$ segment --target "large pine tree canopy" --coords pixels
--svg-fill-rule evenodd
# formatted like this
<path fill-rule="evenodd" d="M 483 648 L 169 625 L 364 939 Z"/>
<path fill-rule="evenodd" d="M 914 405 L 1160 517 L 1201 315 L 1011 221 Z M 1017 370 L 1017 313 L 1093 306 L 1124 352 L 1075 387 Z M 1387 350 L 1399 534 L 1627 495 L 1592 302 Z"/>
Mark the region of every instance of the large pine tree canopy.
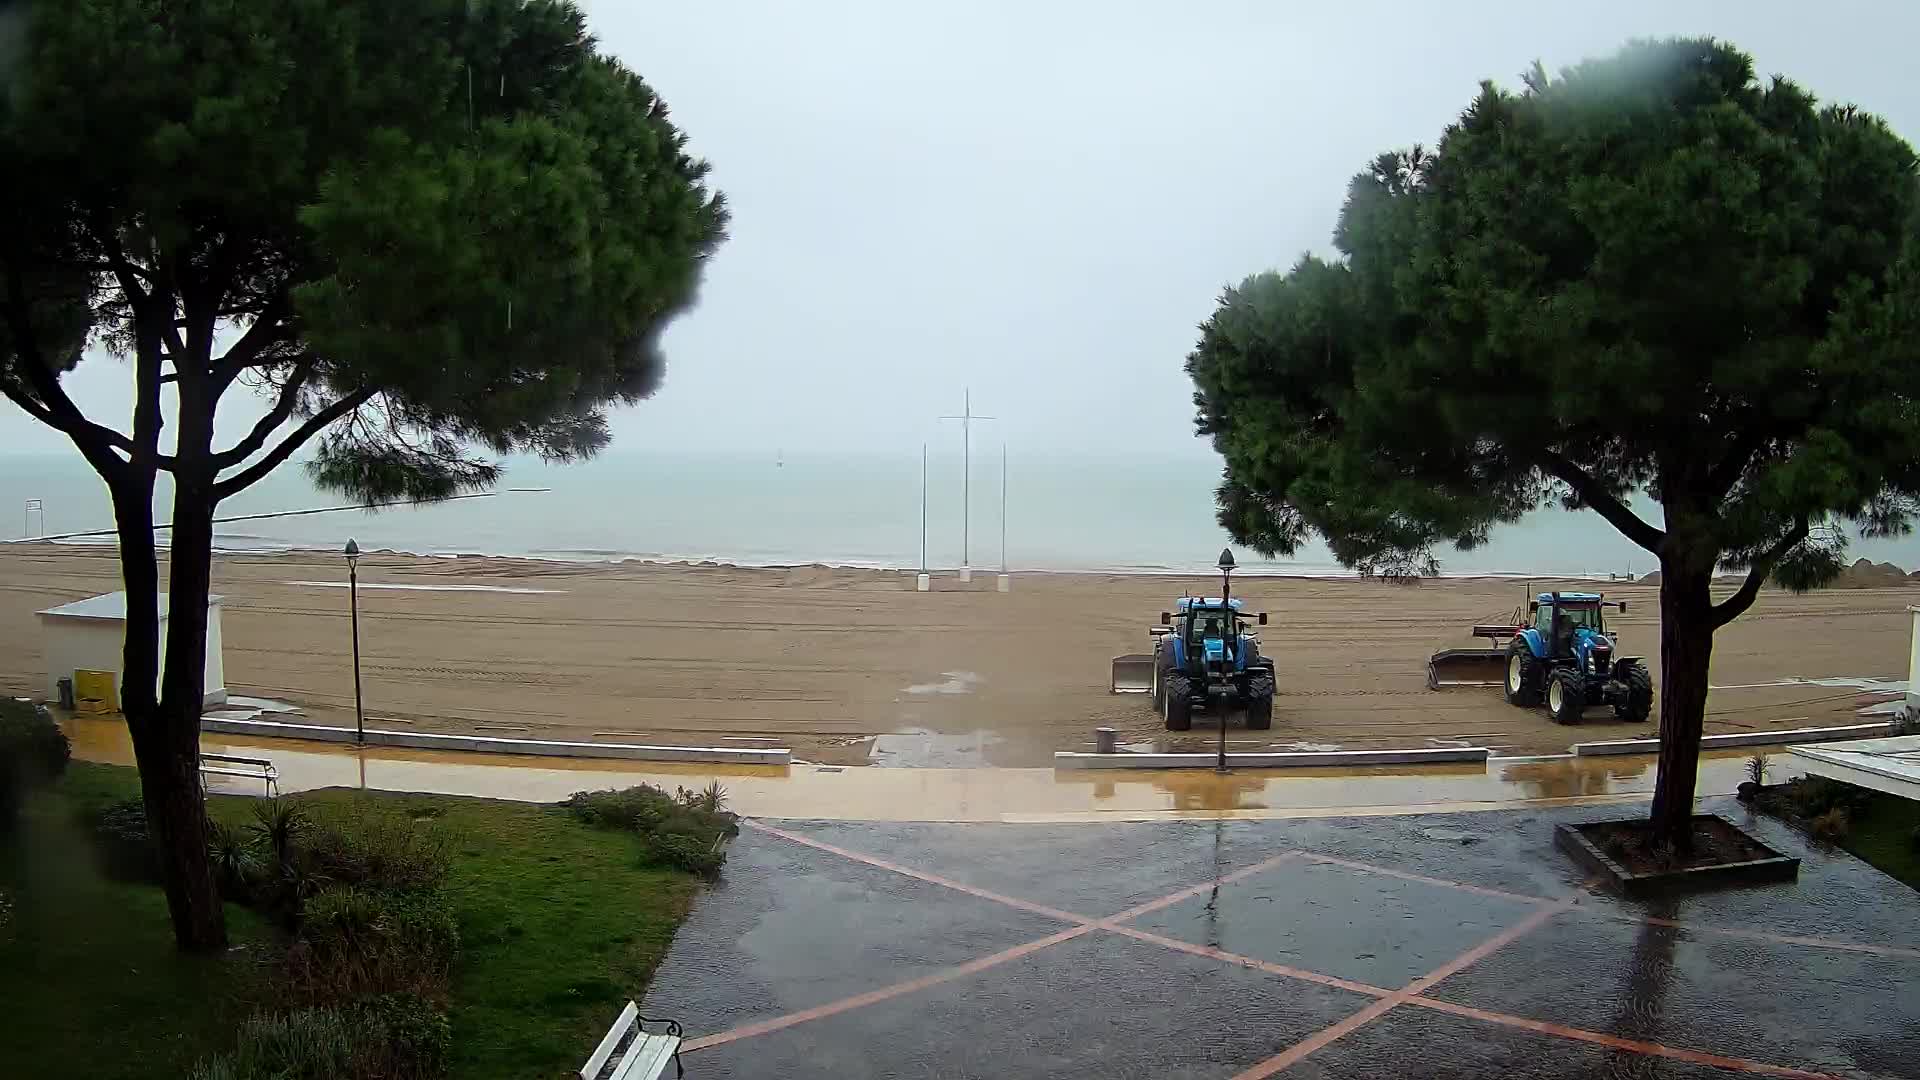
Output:
<path fill-rule="evenodd" d="M 572 4 L 512 0 L 203 0 L 79 0 L 9 6 L 9 35 L 28 43 L 0 85 L 0 228 L 8 318 L 0 320 L 0 388 L 25 410 L 80 439 L 97 467 L 131 455 L 144 434 L 122 418 L 79 417 L 57 382 L 91 340 L 133 360 L 145 387 L 206 375 L 193 400 L 216 399 L 237 382 L 266 392 L 275 404 L 263 425 L 216 448 L 220 496 L 234 493 L 316 435 L 315 477 L 360 498 L 432 497 L 491 482 L 496 468 L 467 445 L 566 459 L 595 451 L 607 440 L 603 407 L 648 395 L 662 374 L 658 340 L 665 323 L 692 302 L 704 259 L 721 240 L 727 214 L 654 91 L 616 60 L 599 53 Z M 293 440 L 273 441 L 274 426 L 305 417 Z"/>
<path fill-rule="evenodd" d="M 1838 572 L 1848 530 L 1872 536 L 1908 530 L 1920 489 L 1920 367 L 1913 352 L 1920 321 L 1920 201 L 1913 150 L 1877 119 L 1852 107 L 1824 107 L 1786 79 L 1758 80 L 1750 57 L 1711 39 L 1640 43 L 1551 77 L 1536 65 L 1517 92 L 1487 84 L 1432 150 L 1385 154 L 1353 180 L 1335 237 L 1338 260 L 1303 259 L 1291 272 L 1260 274 L 1227 291 L 1189 359 L 1201 427 L 1226 458 L 1220 518 L 1235 539 L 1268 553 L 1288 553 L 1317 533 L 1344 563 L 1382 574 L 1433 572 L 1437 545 L 1474 546 L 1495 527 L 1544 504 L 1589 507 L 1647 550 L 1805 588 Z M 1628 502 L 1638 492 L 1662 503 L 1665 523 L 1641 521 Z"/>

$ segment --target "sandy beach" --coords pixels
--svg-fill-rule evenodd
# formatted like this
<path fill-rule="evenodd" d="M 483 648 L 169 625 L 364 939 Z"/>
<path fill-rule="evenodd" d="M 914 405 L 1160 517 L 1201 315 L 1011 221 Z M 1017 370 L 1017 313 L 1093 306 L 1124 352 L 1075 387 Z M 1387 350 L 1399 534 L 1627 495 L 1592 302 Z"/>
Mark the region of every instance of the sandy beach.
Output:
<path fill-rule="evenodd" d="M 1125 742 L 1201 750 L 1214 738 L 1204 721 L 1180 743 L 1168 739 L 1146 698 L 1106 692 L 1110 657 L 1149 649 L 1146 627 L 1183 587 L 1217 593 L 1217 578 L 1016 574 L 1011 594 L 994 593 L 991 574 L 964 586 L 949 576 L 919 595 L 909 573 L 819 568 L 754 569 L 370 554 L 361 561 L 361 628 L 368 723 L 530 737 L 730 745 L 790 745 L 801 759 L 853 764 L 877 755 L 891 764 L 1045 764 L 1053 750 L 1090 748 L 1095 726 L 1116 726 Z M 1472 645 L 1467 626 L 1501 619 L 1524 600 L 1526 582 L 1445 578 L 1410 587 L 1342 579 L 1247 578 L 1235 592 L 1271 614 L 1262 650 L 1277 659 L 1280 683 L 1271 732 L 1228 731 L 1235 749 L 1485 745 L 1507 754 L 1558 752 L 1574 741 L 1651 734 L 1652 724 L 1623 724 L 1597 706 L 1578 729 L 1554 726 L 1543 711 L 1509 708 L 1494 689 L 1426 690 L 1423 663 L 1434 649 Z M 1708 733 L 1853 723 L 1856 708 L 1885 699 L 1848 685 L 1808 685 L 1791 680 L 1904 679 L 1908 649 L 1908 604 L 1920 602 L 1920 586 L 1886 586 L 1791 595 L 1771 590 L 1716 639 Z M 318 723 L 353 723 L 345 565 L 336 556 L 310 553 L 217 557 L 214 589 L 225 597 L 225 675 L 230 692 L 290 701 Z M 112 549 L 38 546 L 0 548 L 0 689 L 39 696 L 45 676 L 35 611 L 119 587 Z M 1628 600 L 1621 652 L 1658 658 L 1656 588 L 1613 584 L 1607 595 Z"/>

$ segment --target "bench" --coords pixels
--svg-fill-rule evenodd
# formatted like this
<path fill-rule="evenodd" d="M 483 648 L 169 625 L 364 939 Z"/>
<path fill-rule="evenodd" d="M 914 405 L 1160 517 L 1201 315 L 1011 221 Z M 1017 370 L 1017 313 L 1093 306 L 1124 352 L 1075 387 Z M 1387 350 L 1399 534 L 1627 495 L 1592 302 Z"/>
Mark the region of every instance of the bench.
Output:
<path fill-rule="evenodd" d="M 669 1060 L 675 1065 L 676 1077 L 685 1075 L 678 1055 L 684 1032 L 678 1022 L 653 1020 L 639 1015 L 636 1003 L 629 1001 L 610 1030 L 578 1073 L 580 1080 L 655 1080 L 663 1075 Z M 664 1030 L 657 1033 L 648 1033 L 645 1024 L 660 1024 Z"/>
<path fill-rule="evenodd" d="M 270 760 L 262 758 L 249 758 L 207 753 L 202 753 L 199 759 L 199 769 L 203 794 L 206 787 L 206 777 L 213 775 L 242 777 L 263 782 L 266 794 L 270 797 L 278 797 L 277 770 Z"/>

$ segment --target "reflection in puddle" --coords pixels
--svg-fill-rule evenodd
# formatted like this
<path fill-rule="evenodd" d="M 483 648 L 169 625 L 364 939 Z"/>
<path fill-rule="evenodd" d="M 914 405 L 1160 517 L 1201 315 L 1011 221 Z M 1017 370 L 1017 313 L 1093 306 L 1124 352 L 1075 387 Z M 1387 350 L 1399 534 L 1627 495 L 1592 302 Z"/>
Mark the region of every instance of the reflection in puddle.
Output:
<path fill-rule="evenodd" d="M 869 764 L 880 767 L 944 768 L 979 768 L 989 766 L 988 749 L 1004 743 L 1000 736 L 982 731 L 960 734 L 944 734 L 918 728 L 910 728 L 903 731 L 875 736 L 869 754 Z"/>

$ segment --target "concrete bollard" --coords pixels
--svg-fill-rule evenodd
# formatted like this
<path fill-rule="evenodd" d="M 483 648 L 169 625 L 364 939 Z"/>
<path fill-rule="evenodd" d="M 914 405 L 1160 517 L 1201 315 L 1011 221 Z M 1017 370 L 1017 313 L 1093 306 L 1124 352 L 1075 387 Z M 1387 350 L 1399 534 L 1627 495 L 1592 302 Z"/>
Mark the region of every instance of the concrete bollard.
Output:
<path fill-rule="evenodd" d="M 963 583 L 970 583 L 972 576 L 972 572 L 970 567 L 962 567 L 959 573 L 959 580 Z"/>
<path fill-rule="evenodd" d="M 1004 574 L 997 575 L 996 586 L 996 591 L 1000 593 L 1006 593 L 1010 592 L 1010 575 Z"/>
<path fill-rule="evenodd" d="M 1105 754 L 1112 754 L 1117 752 L 1117 732 L 1115 728 L 1103 726 L 1095 729 L 1096 753 Z"/>
<path fill-rule="evenodd" d="M 930 591 L 931 583 L 930 575 L 926 573 L 921 573 L 916 575 L 916 591 L 922 592 L 926 592 Z"/>

